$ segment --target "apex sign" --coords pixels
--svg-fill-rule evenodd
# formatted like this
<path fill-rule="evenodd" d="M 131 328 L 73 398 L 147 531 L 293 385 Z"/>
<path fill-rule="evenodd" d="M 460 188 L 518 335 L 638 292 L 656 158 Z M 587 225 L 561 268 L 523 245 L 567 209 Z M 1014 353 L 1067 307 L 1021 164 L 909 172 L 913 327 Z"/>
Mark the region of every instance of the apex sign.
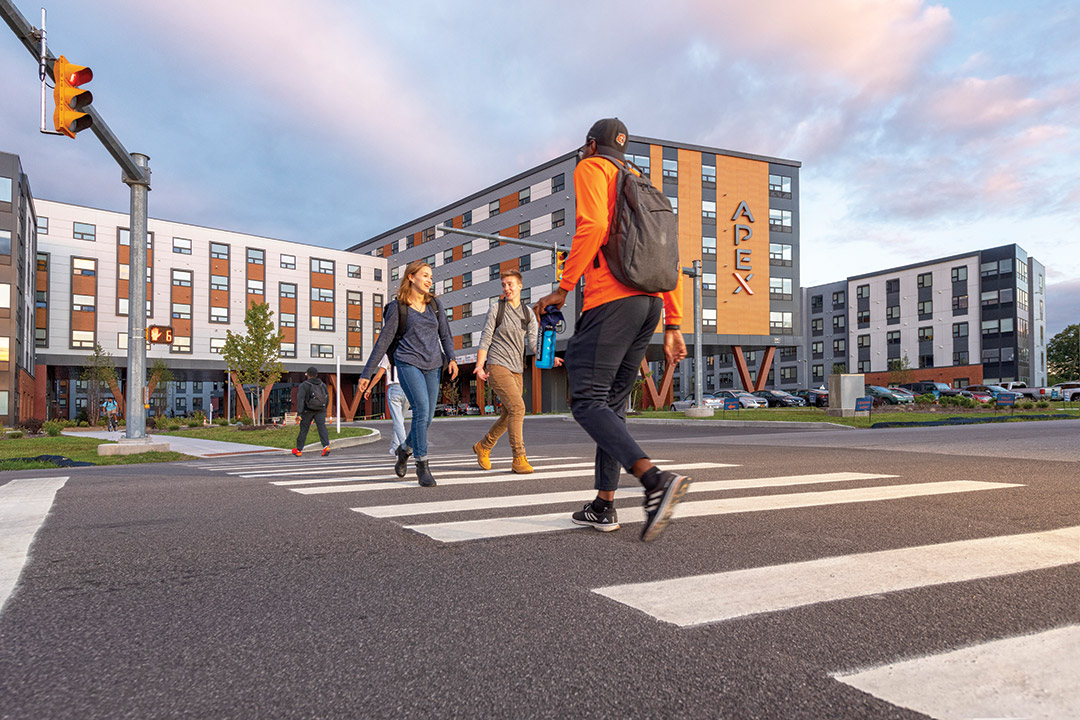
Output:
<path fill-rule="evenodd" d="M 735 270 L 732 274 L 737 284 L 733 290 L 733 294 L 738 294 L 745 290 L 748 295 L 755 295 L 750 283 L 754 276 L 751 259 L 752 250 L 741 245 L 753 238 L 753 230 L 752 226 L 755 221 L 746 201 L 741 201 L 738 206 L 732 218 L 734 224 L 733 240 L 735 248 Z"/>

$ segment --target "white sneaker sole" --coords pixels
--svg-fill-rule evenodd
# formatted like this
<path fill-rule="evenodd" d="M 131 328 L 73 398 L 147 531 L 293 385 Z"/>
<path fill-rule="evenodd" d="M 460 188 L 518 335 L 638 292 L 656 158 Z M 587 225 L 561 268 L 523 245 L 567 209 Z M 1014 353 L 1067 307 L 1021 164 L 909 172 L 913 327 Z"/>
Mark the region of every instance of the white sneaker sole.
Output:
<path fill-rule="evenodd" d="M 652 523 L 647 522 L 642 532 L 641 541 L 650 542 L 658 538 L 670 522 L 675 507 L 685 495 L 692 480 L 685 476 L 677 476 L 663 498 Z"/>
<path fill-rule="evenodd" d="M 575 524 L 583 526 L 591 527 L 601 532 L 609 532 L 618 530 L 620 526 L 618 523 L 610 524 L 598 524 L 587 521 L 571 518 L 572 522 Z"/>

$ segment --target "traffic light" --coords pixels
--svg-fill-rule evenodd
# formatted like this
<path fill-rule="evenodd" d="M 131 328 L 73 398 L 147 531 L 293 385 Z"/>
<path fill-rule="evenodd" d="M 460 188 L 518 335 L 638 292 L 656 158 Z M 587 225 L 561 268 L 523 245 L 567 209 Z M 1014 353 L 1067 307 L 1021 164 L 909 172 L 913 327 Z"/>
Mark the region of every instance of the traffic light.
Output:
<path fill-rule="evenodd" d="M 169 326 L 150 326 L 146 328 L 146 340 L 155 344 L 171 344 L 173 341 L 173 328 Z"/>
<path fill-rule="evenodd" d="M 54 129 L 72 138 L 80 131 L 92 126 L 92 118 L 81 110 L 92 103 L 93 97 L 91 91 L 79 88 L 92 80 L 93 74 L 90 68 L 69 63 L 63 55 L 54 61 L 53 69 L 54 79 Z"/>

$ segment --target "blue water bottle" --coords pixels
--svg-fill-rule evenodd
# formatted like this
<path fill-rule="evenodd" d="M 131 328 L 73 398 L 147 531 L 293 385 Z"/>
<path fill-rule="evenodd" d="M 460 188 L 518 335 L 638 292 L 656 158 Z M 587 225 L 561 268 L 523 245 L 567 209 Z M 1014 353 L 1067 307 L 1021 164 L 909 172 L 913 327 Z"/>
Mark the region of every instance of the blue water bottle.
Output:
<path fill-rule="evenodd" d="M 540 317 L 539 326 L 541 335 L 536 366 L 542 369 L 550 369 L 554 366 L 556 334 L 556 329 L 564 319 L 560 310 L 555 305 L 548 305 Z"/>

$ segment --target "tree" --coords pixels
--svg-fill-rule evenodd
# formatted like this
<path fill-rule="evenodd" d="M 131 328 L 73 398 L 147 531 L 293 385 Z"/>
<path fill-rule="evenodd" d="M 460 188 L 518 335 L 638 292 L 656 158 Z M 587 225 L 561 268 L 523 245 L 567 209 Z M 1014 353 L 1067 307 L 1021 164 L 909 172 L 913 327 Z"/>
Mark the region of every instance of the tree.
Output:
<path fill-rule="evenodd" d="M 156 416 L 160 418 L 165 414 L 166 395 L 165 390 L 166 384 L 174 380 L 174 375 L 162 358 L 154 358 L 151 364 L 150 371 L 146 385 L 148 398 L 147 403 L 154 406 Z M 159 388 L 161 392 L 154 394 Z"/>
<path fill-rule="evenodd" d="M 96 425 L 101 415 L 101 405 L 104 399 L 104 394 L 109 388 L 110 383 L 116 383 L 115 362 L 110 354 L 104 351 L 100 344 L 95 344 L 94 353 L 87 357 L 80 378 L 87 383 L 87 411 L 88 419 L 91 425 Z"/>
<path fill-rule="evenodd" d="M 441 388 L 441 393 L 444 403 L 452 407 L 456 407 L 460 397 L 460 391 L 457 382 L 453 381 L 447 381 L 442 383 Z"/>
<path fill-rule="evenodd" d="M 280 348 L 283 334 L 274 327 L 273 312 L 267 303 L 255 303 L 250 306 L 245 315 L 246 334 L 240 334 L 227 331 L 226 339 L 221 353 L 230 371 L 235 372 L 242 386 L 254 385 L 256 392 L 277 382 L 280 378 L 284 369 L 280 359 Z M 262 424 L 261 404 L 252 402 L 253 410 L 258 417 L 253 418 L 254 424 Z"/>
<path fill-rule="evenodd" d="M 832 366 L 832 374 L 845 374 L 847 371 L 847 366 L 846 362 L 835 362 Z"/>
<path fill-rule="evenodd" d="M 1052 385 L 1060 382 L 1064 382 L 1080 378 L 1080 331 L 1080 323 L 1067 326 L 1047 343 L 1047 366 L 1049 378 L 1048 383 Z"/>
<path fill-rule="evenodd" d="M 900 385 L 912 382 L 912 370 L 909 357 L 905 354 L 902 359 L 893 359 L 888 362 L 889 374 L 889 385 Z"/>

